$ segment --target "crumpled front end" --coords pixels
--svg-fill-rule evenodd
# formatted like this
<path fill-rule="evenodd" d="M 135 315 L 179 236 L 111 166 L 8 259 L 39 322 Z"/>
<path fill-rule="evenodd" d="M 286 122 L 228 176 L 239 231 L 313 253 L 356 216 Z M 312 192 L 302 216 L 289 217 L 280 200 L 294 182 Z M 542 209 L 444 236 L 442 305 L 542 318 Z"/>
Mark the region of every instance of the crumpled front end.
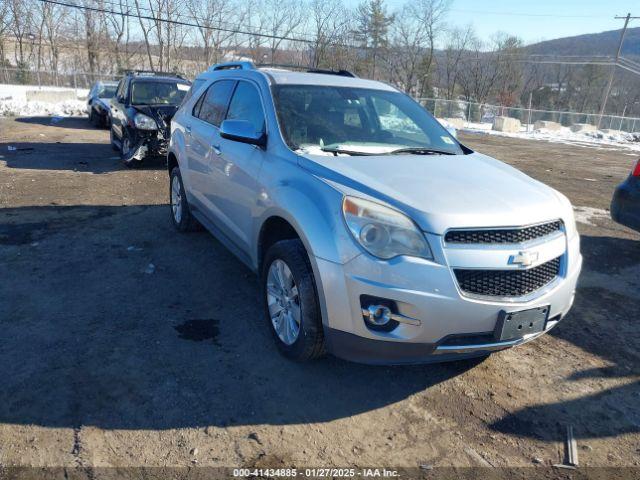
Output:
<path fill-rule="evenodd" d="M 157 128 L 152 130 L 144 130 L 139 128 L 135 128 L 131 140 L 131 147 L 127 156 L 124 160 L 128 162 L 135 160 L 139 161 L 148 156 L 166 156 L 169 144 L 171 120 L 177 110 L 176 106 L 140 106 L 135 108 L 141 113 L 151 118 L 155 121 Z"/>

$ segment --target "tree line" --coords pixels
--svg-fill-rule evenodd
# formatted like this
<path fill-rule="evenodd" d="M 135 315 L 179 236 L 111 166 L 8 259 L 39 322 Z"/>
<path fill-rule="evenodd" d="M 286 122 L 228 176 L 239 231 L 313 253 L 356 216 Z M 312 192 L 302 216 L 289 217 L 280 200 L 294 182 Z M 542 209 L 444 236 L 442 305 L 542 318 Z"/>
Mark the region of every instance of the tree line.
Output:
<path fill-rule="evenodd" d="M 35 71 L 49 71 L 57 73 L 87 72 L 92 76 L 119 73 L 127 69 L 144 69 L 180 72 L 190 77 L 220 61 L 245 58 L 260 64 L 290 64 L 314 68 L 347 69 L 361 76 L 390 82 L 413 96 L 464 100 L 510 106 L 531 104 L 535 107 L 594 112 L 598 110 L 609 70 L 605 67 L 592 65 L 544 65 L 527 63 L 522 60 L 527 48 L 517 36 L 499 32 L 488 39 L 480 38 L 472 27 L 454 27 L 449 20 L 450 0 L 409 0 L 401 7 L 392 11 L 383 0 L 365 0 L 355 8 L 349 8 L 340 0 L 59 0 L 85 9 L 34 0 L 0 0 L 0 67 L 17 72 L 14 81 L 25 81 Z M 626 106 L 627 113 L 640 113 L 640 80 L 632 75 L 618 74 L 608 110 L 617 114 Z"/>

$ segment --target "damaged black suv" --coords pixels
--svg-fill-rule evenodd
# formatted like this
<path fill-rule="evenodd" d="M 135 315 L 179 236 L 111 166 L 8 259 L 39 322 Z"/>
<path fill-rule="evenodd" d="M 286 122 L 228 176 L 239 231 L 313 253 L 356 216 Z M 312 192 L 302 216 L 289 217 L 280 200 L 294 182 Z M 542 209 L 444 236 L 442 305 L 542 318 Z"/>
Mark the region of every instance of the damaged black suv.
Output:
<path fill-rule="evenodd" d="M 115 95 L 111 100 L 111 124 L 110 137 L 112 148 L 120 151 L 123 162 L 129 167 L 139 166 L 145 157 L 153 155 L 165 155 L 170 137 L 170 122 L 190 87 L 190 82 L 179 75 L 158 72 L 138 71 L 128 71 L 119 83 Z"/>

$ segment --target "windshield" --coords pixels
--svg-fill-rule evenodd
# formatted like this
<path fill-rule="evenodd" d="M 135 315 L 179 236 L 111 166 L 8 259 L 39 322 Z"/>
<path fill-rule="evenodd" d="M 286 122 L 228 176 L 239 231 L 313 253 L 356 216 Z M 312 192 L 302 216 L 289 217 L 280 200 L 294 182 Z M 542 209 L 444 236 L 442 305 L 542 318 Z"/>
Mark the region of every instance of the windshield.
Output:
<path fill-rule="evenodd" d="M 103 85 L 98 88 L 97 96 L 100 98 L 111 98 L 115 96 L 115 93 L 117 89 L 117 85 Z"/>
<path fill-rule="evenodd" d="M 189 85 L 177 82 L 168 82 L 150 81 L 136 81 L 132 83 L 131 98 L 131 104 L 138 105 L 156 105 L 160 104 L 173 105 L 179 105 L 189 89 Z"/>
<path fill-rule="evenodd" d="M 274 95 L 280 125 L 284 139 L 292 150 L 308 153 L 328 155 L 404 154 L 411 153 L 438 154 L 460 154 L 464 153 L 458 142 L 422 107 L 404 94 L 398 92 L 345 87 L 298 85 L 279 85 L 274 87 Z"/>

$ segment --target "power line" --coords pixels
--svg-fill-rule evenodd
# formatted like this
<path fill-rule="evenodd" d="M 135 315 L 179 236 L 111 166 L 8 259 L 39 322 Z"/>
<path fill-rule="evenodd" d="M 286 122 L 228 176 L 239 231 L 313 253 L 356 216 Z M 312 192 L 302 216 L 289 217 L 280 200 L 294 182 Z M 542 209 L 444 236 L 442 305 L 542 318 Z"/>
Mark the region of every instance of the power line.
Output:
<path fill-rule="evenodd" d="M 77 9 L 124 16 L 128 17 L 172 24 L 177 25 L 193 27 L 225 32 L 279 40 L 288 40 L 311 44 L 316 42 L 312 40 L 300 38 L 269 34 L 248 31 L 237 29 L 200 25 L 195 23 L 185 22 L 174 20 L 160 18 L 147 15 L 142 15 L 132 14 L 128 12 L 121 12 L 100 8 L 74 4 L 64 2 L 56 0 L 36 0 L 40 2 L 58 5 Z"/>
<path fill-rule="evenodd" d="M 613 82 L 615 71 L 615 66 L 619 66 L 627 70 L 631 70 L 630 67 L 620 63 L 619 58 L 620 60 L 624 40 L 628 25 L 631 19 L 638 19 L 639 17 L 632 17 L 630 12 L 624 17 L 616 16 L 615 19 L 625 19 L 625 21 L 620 37 L 615 57 L 615 65 L 612 67 L 602 103 L 600 114 L 597 126 L 599 129 L 602 118 L 604 114 L 610 93 Z"/>
<path fill-rule="evenodd" d="M 100 3 L 118 7 L 125 7 L 127 13 L 138 9 L 142 11 L 154 13 L 153 9 L 143 6 L 134 6 L 125 1 L 124 3 L 120 3 L 113 0 L 100 0 Z M 209 21 L 205 18 L 200 16 L 175 12 L 171 12 L 171 15 L 178 17 L 198 20 L 204 22 Z M 219 21 L 215 24 L 215 28 L 231 30 L 237 26 L 232 23 Z M 254 32 L 265 31 L 265 28 L 253 26 L 249 24 L 245 27 Z M 312 38 L 312 34 L 301 32 L 291 32 L 298 36 L 302 37 L 304 36 Z M 121 14 L 117 10 L 114 14 Z M 137 15 L 132 15 L 137 18 Z M 199 24 L 200 28 L 201 24 Z"/>

